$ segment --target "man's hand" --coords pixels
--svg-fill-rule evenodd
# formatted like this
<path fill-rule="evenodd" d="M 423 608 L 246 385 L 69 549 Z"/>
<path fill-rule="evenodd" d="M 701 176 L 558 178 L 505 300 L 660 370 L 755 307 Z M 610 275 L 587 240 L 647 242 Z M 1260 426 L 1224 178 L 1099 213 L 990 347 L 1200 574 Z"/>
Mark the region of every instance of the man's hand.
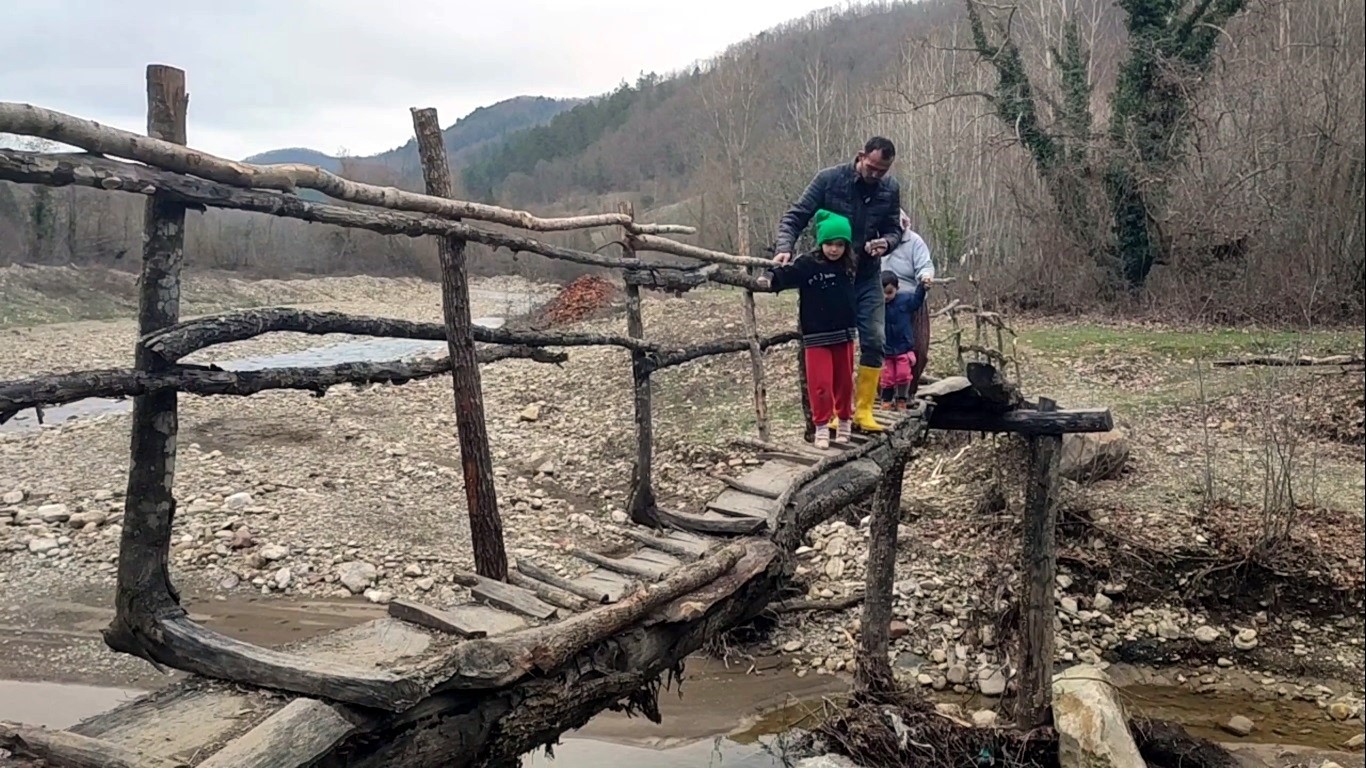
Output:
<path fill-rule="evenodd" d="M 932 286 L 934 282 L 934 278 L 930 275 L 926 275 L 921 278 L 921 282 L 926 289 L 928 289 Z"/>
<path fill-rule="evenodd" d="M 780 252 L 775 255 L 773 260 L 777 265 L 782 266 L 789 264 L 792 260 L 792 254 L 789 252 Z"/>
<path fill-rule="evenodd" d="M 763 290 L 767 290 L 771 288 L 771 279 L 767 274 L 756 277 L 756 280 L 758 287 Z"/>
<path fill-rule="evenodd" d="M 884 238 L 879 238 L 865 242 L 865 251 L 870 257 L 879 258 L 887 252 L 888 248 L 888 241 Z"/>

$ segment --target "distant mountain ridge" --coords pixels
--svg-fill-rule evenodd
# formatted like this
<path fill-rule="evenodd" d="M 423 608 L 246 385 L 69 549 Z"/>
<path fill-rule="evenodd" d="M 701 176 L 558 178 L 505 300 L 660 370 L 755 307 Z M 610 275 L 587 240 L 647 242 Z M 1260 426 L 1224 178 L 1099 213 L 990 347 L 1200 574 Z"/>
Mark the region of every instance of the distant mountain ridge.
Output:
<path fill-rule="evenodd" d="M 546 124 L 557 115 L 583 103 L 586 99 L 556 99 L 539 96 L 518 96 L 476 109 L 443 130 L 447 151 L 453 165 L 461 166 L 472 151 L 485 147 L 489 147 L 517 132 Z M 335 173 L 342 171 L 343 158 L 310 148 L 295 147 L 270 150 L 245 158 L 245 162 L 264 164 L 299 163 L 317 166 Z M 345 158 L 369 165 L 381 165 L 402 176 L 420 175 L 420 164 L 414 139 L 409 139 L 405 144 L 378 154 Z"/>

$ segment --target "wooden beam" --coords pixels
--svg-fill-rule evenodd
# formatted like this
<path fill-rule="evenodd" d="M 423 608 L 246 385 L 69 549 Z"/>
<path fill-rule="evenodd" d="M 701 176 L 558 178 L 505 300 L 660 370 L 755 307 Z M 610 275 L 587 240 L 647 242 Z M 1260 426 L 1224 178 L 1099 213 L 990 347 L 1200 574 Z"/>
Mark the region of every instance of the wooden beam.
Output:
<path fill-rule="evenodd" d="M 508 571 L 508 582 L 512 585 L 531 592 L 544 602 L 574 612 L 585 610 L 589 605 L 587 600 L 560 588 L 535 579 L 513 568 Z"/>
<path fill-rule="evenodd" d="M 1015 722 L 1023 730 L 1028 731 L 1047 722 L 1051 696 L 1054 654 L 1054 584 L 1057 560 L 1055 499 L 1062 440 L 1060 435 L 1031 436 L 1028 441 L 1028 473 L 1024 515 L 1022 588 L 1019 691 L 1016 699 Z M 1056 407 L 1052 400 L 1041 398 L 1039 405 L 1042 412 L 1049 412 Z"/>
<path fill-rule="evenodd" d="M 292 701 L 246 733 L 230 742 L 200 764 L 196 768 L 294 768 L 310 765 L 358 730 L 333 707 L 317 700 L 300 698 Z"/>
<path fill-rule="evenodd" d="M 643 526 L 658 528 L 662 525 L 654 512 L 657 502 L 653 484 L 653 441 L 651 368 L 646 356 L 633 350 L 631 362 L 636 452 L 626 510 L 632 521 Z M 639 340 L 644 338 L 643 314 L 641 290 L 638 285 L 626 284 L 626 310 L 628 335 Z M 629 230 L 623 229 L 622 239 L 627 258 L 635 258 L 636 242 Z M 623 202 L 619 204 L 619 212 L 628 217 L 634 215 L 631 203 Z"/>
<path fill-rule="evenodd" d="M 388 606 L 388 616 L 426 628 L 451 634 L 468 639 L 476 639 L 511 632 L 526 626 L 526 622 L 520 617 L 489 606 L 475 605 L 463 605 L 443 609 L 396 597 Z"/>
<path fill-rule="evenodd" d="M 770 436 L 763 354 L 758 329 L 754 291 L 747 287 L 742 294 L 742 317 L 749 345 L 751 373 L 753 388 L 752 392 L 758 438 L 762 441 L 768 441 Z M 738 246 L 739 256 L 749 257 L 749 225 L 750 221 L 746 202 L 742 201 L 737 204 Z"/>
<path fill-rule="evenodd" d="M 0 746 L 18 755 L 44 761 L 55 768 L 187 768 L 187 763 L 148 755 L 112 742 L 83 736 L 68 732 L 0 721 Z"/>
<path fill-rule="evenodd" d="M 745 339 L 724 339 L 678 350 L 660 353 L 649 365 L 650 372 L 680 365 L 703 357 L 747 351 L 750 347 L 750 342 Z M 800 333 L 797 331 L 785 331 L 758 340 L 762 350 L 800 340 Z"/>
<path fill-rule="evenodd" d="M 449 372 L 451 368 L 448 356 L 410 361 L 360 362 L 317 367 L 287 367 L 240 371 L 228 371 L 212 366 L 175 365 L 154 371 L 141 371 L 134 369 L 110 369 L 46 375 L 0 383 L 0 415 L 42 405 L 57 405 L 95 397 L 115 399 L 164 392 L 184 392 L 201 396 L 216 395 L 248 396 L 269 390 L 288 389 L 309 391 L 321 397 L 329 388 L 337 385 L 383 383 L 399 385 Z M 484 347 L 476 352 L 479 363 L 486 364 L 508 359 L 527 359 L 543 363 L 563 363 L 568 359 L 567 354 L 529 347 Z"/>
<path fill-rule="evenodd" d="M 695 514 L 656 507 L 654 513 L 664 525 L 686 531 L 705 534 L 752 534 L 764 527 L 765 521 L 759 518 L 745 517 L 728 517 L 712 513 Z"/>
<path fill-rule="evenodd" d="M 860 642 L 857 656 L 856 681 L 860 691 L 872 693 L 890 692 L 896 688 L 888 657 L 890 640 L 889 629 L 892 616 L 898 529 L 900 521 L 902 490 L 906 465 L 911 455 L 911 441 L 893 439 L 893 458 L 880 479 L 873 507 L 865 581 L 865 598 L 862 610 Z"/>
<path fill-rule="evenodd" d="M 773 264 L 772 260 L 743 256 L 738 256 L 682 243 L 665 238 L 647 234 L 639 234 L 634 237 L 637 243 L 636 249 L 642 251 L 652 251 L 696 259 L 701 261 L 747 267 L 772 268 Z"/>
<path fill-rule="evenodd" d="M 177 392 L 170 388 L 135 396 L 131 419 L 131 448 L 117 569 L 114 619 L 101 635 L 110 649 L 143 658 L 157 666 L 157 617 L 180 613 L 179 596 L 169 576 L 169 556 L 176 503 L 173 490 L 178 428 Z M 138 327 L 140 337 L 179 321 L 180 277 L 184 244 L 185 206 L 155 195 L 145 204 L 142 267 L 138 282 L 139 294 Z M 148 136 L 172 146 L 185 144 L 188 97 L 183 70 L 153 63 L 146 70 Z M 135 368 L 141 375 L 161 375 L 165 368 L 154 356 L 135 348 Z"/>
<path fill-rule="evenodd" d="M 661 574 L 661 569 L 642 566 L 624 559 L 617 559 L 608 557 L 576 547 L 569 549 L 570 555 L 602 568 L 625 575 L 652 581 L 658 578 Z"/>
<path fill-rule="evenodd" d="M 185 147 L 185 138 L 154 134 L 150 138 L 52 110 L 21 103 L 0 102 L 0 132 L 38 137 L 82 148 L 89 152 L 133 160 L 177 173 L 188 174 L 237 187 L 295 192 L 299 189 L 312 189 L 337 199 L 390 209 L 420 212 L 451 218 L 480 220 L 541 232 L 625 225 L 634 232 L 656 234 L 695 234 L 695 228 L 682 225 L 637 225 L 628 217 L 606 214 L 544 219 L 527 212 L 450 199 L 441 195 L 417 193 L 351 181 L 314 166 L 299 164 L 257 165 L 237 162 Z"/>
<path fill-rule="evenodd" d="M 666 536 L 655 532 L 648 532 L 624 526 L 611 526 L 607 528 L 611 532 L 651 548 L 674 555 L 688 561 L 694 561 L 706 554 L 706 547 L 690 546 L 673 541 Z"/>
<path fill-rule="evenodd" d="M 458 572 L 453 575 L 453 582 L 469 588 L 475 600 L 502 609 L 540 620 L 555 620 L 559 615 L 559 610 L 554 606 L 540 600 L 534 593 L 501 581 L 479 575 Z"/>
<path fill-rule="evenodd" d="M 548 568 L 526 558 L 519 558 L 516 562 L 516 569 L 527 576 L 583 598 L 593 604 L 605 604 L 610 602 L 609 595 L 602 591 L 588 588 L 560 576 Z"/>
<path fill-rule="evenodd" d="M 506 579 L 508 568 L 502 524 L 498 509 L 484 410 L 480 375 L 475 354 L 464 240 L 445 236 L 437 243 L 442 272 L 442 307 L 452 372 L 454 403 L 474 559 L 477 573 L 486 578 L 502 581 Z M 412 115 L 427 193 L 435 198 L 451 198 L 453 191 L 444 139 L 435 109 L 414 109 Z"/>
<path fill-rule="evenodd" d="M 1106 432 L 1113 429 L 1113 419 L 1109 409 L 1085 409 L 1048 411 L 1029 409 L 1020 409 L 997 413 L 982 411 L 957 410 L 940 404 L 930 415 L 929 423 L 930 429 L 998 433 L 1016 433 L 1030 436 Z"/>

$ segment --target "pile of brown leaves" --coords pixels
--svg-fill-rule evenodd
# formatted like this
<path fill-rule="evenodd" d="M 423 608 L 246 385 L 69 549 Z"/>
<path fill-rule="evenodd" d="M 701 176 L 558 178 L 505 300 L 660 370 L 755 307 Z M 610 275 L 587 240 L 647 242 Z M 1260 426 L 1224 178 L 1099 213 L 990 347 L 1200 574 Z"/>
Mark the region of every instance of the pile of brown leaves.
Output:
<path fill-rule="evenodd" d="M 557 295 L 540 310 L 539 318 L 544 324 L 552 326 L 572 323 L 591 318 L 610 306 L 617 293 L 617 287 L 607 280 L 593 275 L 586 275 L 576 279 L 564 287 Z"/>

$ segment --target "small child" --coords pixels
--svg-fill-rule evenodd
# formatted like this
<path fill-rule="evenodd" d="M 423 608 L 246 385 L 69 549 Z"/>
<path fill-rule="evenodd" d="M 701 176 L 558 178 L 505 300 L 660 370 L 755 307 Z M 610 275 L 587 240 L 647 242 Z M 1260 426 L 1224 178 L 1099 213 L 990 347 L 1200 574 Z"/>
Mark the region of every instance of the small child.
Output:
<path fill-rule="evenodd" d="M 856 335 L 856 303 L 853 280 L 852 223 L 844 216 L 822 209 L 813 216 L 817 247 L 814 252 L 801 256 L 789 265 L 777 267 L 759 279 L 760 287 L 771 287 L 776 291 L 797 287 L 800 295 L 799 322 L 807 375 L 807 394 L 815 427 L 814 446 L 827 449 L 831 443 L 827 425 L 835 414 L 839 418 L 835 443 L 849 443 L 852 426 L 853 341 Z"/>
<path fill-rule="evenodd" d="M 883 409 L 906 410 L 916 360 L 913 319 L 923 303 L 926 289 L 924 282 L 916 284 L 914 289 L 909 292 L 899 292 L 900 283 L 897 275 L 891 271 L 882 271 L 881 276 L 885 303 L 885 353 L 880 382 Z"/>

